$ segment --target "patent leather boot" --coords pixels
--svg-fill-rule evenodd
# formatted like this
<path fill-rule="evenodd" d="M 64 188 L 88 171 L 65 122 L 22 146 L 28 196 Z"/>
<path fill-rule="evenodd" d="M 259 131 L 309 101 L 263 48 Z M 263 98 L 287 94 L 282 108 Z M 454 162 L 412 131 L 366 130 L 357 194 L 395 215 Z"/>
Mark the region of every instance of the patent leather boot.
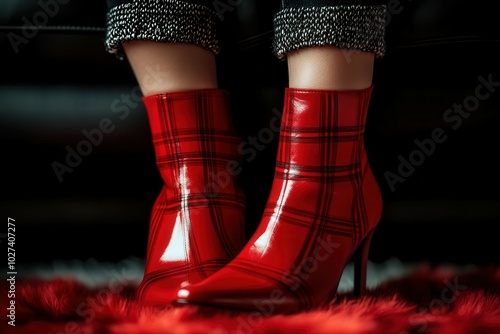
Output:
<path fill-rule="evenodd" d="M 357 253 L 355 288 L 357 294 L 362 294 L 366 286 L 366 268 L 370 241 L 382 212 L 382 200 L 380 191 L 369 164 L 364 143 L 364 134 L 367 112 L 372 91 L 372 87 L 363 90 L 339 91 L 286 89 L 274 178 L 270 195 L 261 221 L 254 234 L 241 252 L 224 268 L 200 283 L 179 289 L 177 303 L 207 305 L 259 312 L 268 315 L 276 313 L 292 313 L 326 305 L 334 297 L 344 268 Z"/>
<path fill-rule="evenodd" d="M 228 263 L 241 249 L 244 243 L 245 196 L 237 181 L 240 157 L 236 149 L 241 142 L 234 130 L 231 121 L 228 93 L 224 90 L 207 89 L 151 95 L 143 98 L 148 115 L 156 157 L 156 162 L 164 185 L 154 204 L 151 214 L 144 276 L 137 290 L 137 297 L 141 303 L 152 305 L 164 305 L 174 301 L 178 287 L 198 282 L 208 277 Z"/>

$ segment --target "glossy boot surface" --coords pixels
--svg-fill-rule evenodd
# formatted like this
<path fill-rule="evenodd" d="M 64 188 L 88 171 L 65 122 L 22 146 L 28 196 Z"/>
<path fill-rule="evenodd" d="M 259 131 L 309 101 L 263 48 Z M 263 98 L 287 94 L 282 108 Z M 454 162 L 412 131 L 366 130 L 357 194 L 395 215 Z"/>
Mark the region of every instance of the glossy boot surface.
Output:
<path fill-rule="evenodd" d="M 370 239 L 382 212 L 382 201 L 379 188 L 370 168 L 365 150 L 363 135 L 372 87 L 363 90 L 349 91 L 333 91 L 286 89 L 273 186 L 262 219 L 251 239 L 237 257 L 224 268 L 202 282 L 179 289 L 177 302 L 208 305 L 255 311 L 265 314 L 298 312 L 323 305 L 333 298 L 345 266 L 358 250 L 360 263 L 356 265 L 357 283 L 356 292 L 362 293 L 364 289 L 367 262 Z"/>
<path fill-rule="evenodd" d="M 149 96 L 142 98 L 148 114 L 156 156 L 156 160 L 164 185 L 152 208 L 144 276 L 136 294 L 140 302 L 151 305 L 165 305 L 173 301 L 180 286 L 198 282 L 206 278 L 227 264 L 243 248 L 244 238 L 245 199 L 242 190 L 237 181 L 239 158 L 237 147 L 241 141 L 234 132 L 231 122 L 227 91 L 212 89 L 169 93 Z"/>

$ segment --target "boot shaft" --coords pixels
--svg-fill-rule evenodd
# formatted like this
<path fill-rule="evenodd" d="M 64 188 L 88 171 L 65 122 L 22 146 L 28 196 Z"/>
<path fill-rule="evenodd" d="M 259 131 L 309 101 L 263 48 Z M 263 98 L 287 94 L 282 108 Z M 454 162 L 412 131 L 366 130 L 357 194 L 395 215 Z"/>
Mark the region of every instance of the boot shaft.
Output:
<path fill-rule="evenodd" d="M 280 136 L 280 143 L 277 158 L 277 171 L 288 173 L 289 178 L 299 177 L 308 178 L 321 182 L 332 177 L 349 177 L 354 173 L 359 172 L 365 159 L 364 136 L 365 125 L 372 87 L 363 90 L 341 91 L 286 89 Z"/>
<path fill-rule="evenodd" d="M 195 192 L 203 192 L 211 194 L 222 192 L 227 188 L 229 192 L 234 192 L 232 180 L 236 171 L 240 165 L 240 156 L 237 152 L 237 148 L 241 141 L 237 135 L 232 124 L 228 92 L 217 89 L 207 89 L 190 91 L 160 94 L 144 97 L 143 99 L 148 115 L 156 157 L 156 162 L 161 175 L 167 187 L 175 193 L 177 188 L 189 185 L 191 194 Z"/>

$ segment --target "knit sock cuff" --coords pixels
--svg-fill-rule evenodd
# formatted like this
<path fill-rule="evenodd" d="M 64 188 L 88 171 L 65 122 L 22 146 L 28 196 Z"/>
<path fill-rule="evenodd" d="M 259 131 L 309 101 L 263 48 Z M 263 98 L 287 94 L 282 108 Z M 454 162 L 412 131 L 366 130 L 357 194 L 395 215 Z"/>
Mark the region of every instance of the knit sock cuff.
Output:
<path fill-rule="evenodd" d="M 220 51 L 216 33 L 217 15 L 213 10 L 205 6 L 176 0 L 135 0 L 131 2 L 119 5 L 110 9 L 107 15 L 107 26 L 105 42 L 106 49 L 109 53 L 116 54 L 118 58 L 123 59 L 123 53 L 122 42 L 136 40 L 193 44 L 204 48 L 216 54 Z"/>
<path fill-rule="evenodd" d="M 311 7 L 295 7 L 282 9 L 274 16 L 274 36 L 273 47 L 275 55 L 280 59 L 285 58 L 288 52 L 309 46 L 335 46 L 342 49 L 351 49 L 374 53 L 378 57 L 382 57 L 385 53 L 386 48 L 385 43 L 386 5 L 339 5 L 337 6 Z"/>

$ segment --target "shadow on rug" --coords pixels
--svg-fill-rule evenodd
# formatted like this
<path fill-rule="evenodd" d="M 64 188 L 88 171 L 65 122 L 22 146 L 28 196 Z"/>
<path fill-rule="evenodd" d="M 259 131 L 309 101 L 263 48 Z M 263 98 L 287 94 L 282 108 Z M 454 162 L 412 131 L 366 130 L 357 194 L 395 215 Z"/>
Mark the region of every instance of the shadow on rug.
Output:
<path fill-rule="evenodd" d="M 269 315 L 273 305 L 263 306 L 261 312 L 247 313 L 190 306 L 157 308 L 142 307 L 134 301 L 135 285 L 116 280 L 100 287 L 89 287 L 75 280 L 61 279 L 17 281 L 15 288 L 15 327 L 9 325 L 9 309 L 0 326 L 0 333 L 61 334 L 114 333 L 118 334 L 137 333 L 145 334 L 162 333 L 235 333 L 239 334 L 260 333 L 336 333 L 365 334 L 371 333 L 396 334 L 437 333 L 441 334 L 488 333 L 500 333 L 500 268 L 492 266 L 472 269 L 464 272 L 458 272 L 451 267 L 422 265 L 403 277 L 387 281 L 372 289 L 363 298 L 354 298 L 348 293 L 339 294 L 328 307 L 293 315 Z M 10 287 L 3 281 L 2 294 L 6 296 Z M 4 313 L 9 305 L 2 301 Z"/>

